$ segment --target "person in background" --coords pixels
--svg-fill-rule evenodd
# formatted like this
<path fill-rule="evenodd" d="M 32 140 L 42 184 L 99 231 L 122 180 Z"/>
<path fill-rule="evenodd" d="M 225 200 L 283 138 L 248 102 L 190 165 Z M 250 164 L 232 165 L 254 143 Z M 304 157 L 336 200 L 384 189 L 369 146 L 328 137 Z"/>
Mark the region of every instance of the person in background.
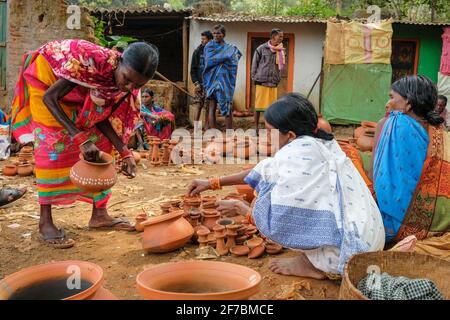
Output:
<path fill-rule="evenodd" d="M 219 108 L 221 115 L 225 117 L 227 129 L 232 129 L 233 125 L 232 112 L 233 99 L 235 87 L 239 60 L 242 54 L 237 47 L 224 41 L 226 30 L 224 26 L 219 24 L 215 26 L 213 31 L 214 41 L 208 42 L 204 49 L 205 61 L 205 67 L 203 75 L 203 81 L 206 97 L 209 101 L 209 115 L 208 124 L 209 128 L 216 128 L 216 109 Z"/>
<path fill-rule="evenodd" d="M 436 109 L 439 114 L 444 120 L 444 125 L 448 131 L 449 127 L 450 129 L 450 114 L 447 109 L 447 97 L 443 95 L 439 95 L 438 98 L 437 108 Z"/>
<path fill-rule="evenodd" d="M 255 113 L 254 118 L 256 130 L 258 132 L 260 113 L 265 111 L 277 98 L 277 87 L 281 80 L 281 73 L 285 66 L 286 59 L 285 56 L 285 50 L 283 46 L 283 31 L 279 29 L 273 29 L 270 34 L 270 40 L 257 48 L 253 57 L 251 72 L 251 77 L 255 84 Z"/>
<path fill-rule="evenodd" d="M 195 87 L 195 91 L 197 107 L 195 113 L 194 121 L 200 121 L 201 113 L 203 108 L 206 107 L 206 120 L 204 128 L 208 130 L 208 103 L 205 98 L 205 93 L 203 83 L 203 73 L 205 64 L 204 55 L 204 49 L 207 43 L 213 39 L 212 33 L 208 30 L 201 33 L 201 42 L 199 46 L 195 49 L 192 56 L 191 65 L 191 69 L 190 73 L 192 81 Z"/>

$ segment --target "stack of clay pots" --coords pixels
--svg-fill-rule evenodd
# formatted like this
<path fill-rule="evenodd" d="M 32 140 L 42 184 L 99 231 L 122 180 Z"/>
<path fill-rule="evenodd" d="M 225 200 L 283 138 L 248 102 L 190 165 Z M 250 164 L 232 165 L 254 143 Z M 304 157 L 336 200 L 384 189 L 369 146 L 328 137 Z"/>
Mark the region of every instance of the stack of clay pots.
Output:
<path fill-rule="evenodd" d="M 3 175 L 8 176 L 14 176 L 17 174 L 22 177 L 29 176 L 34 173 L 34 166 L 35 162 L 34 161 L 33 148 L 30 146 L 24 146 L 20 151 L 18 155 L 18 161 L 15 161 L 10 164 L 6 165 L 3 169 Z"/>
<path fill-rule="evenodd" d="M 363 121 L 362 120 L 361 125 L 361 126 L 354 130 L 354 140 L 350 141 L 351 144 L 356 143 L 357 147 L 362 151 L 372 151 L 373 149 L 375 140 L 374 139 L 375 129 L 377 124 L 375 122 Z"/>

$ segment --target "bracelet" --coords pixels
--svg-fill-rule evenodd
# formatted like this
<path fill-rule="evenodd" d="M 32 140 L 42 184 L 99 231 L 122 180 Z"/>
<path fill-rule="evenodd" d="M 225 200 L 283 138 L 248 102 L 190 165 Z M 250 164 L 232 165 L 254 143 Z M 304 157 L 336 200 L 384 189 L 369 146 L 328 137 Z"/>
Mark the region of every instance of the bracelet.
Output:
<path fill-rule="evenodd" d="M 120 151 L 120 155 L 122 159 L 133 157 L 133 155 L 131 151 L 127 149 L 123 149 L 121 153 Z"/>
<path fill-rule="evenodd" d="M 220 184 L 220 178 L 213 178 L 209 179 L 209 181 L 211 190 L 218 190 L 222 189 L 221 185 Z"/>
<path fill-rule="evenodd" d="M 81 145 L 90 141 L 88 133 L 82 131 L 72 137 L 72 140 L 75 144 L 80 145 Z"/>

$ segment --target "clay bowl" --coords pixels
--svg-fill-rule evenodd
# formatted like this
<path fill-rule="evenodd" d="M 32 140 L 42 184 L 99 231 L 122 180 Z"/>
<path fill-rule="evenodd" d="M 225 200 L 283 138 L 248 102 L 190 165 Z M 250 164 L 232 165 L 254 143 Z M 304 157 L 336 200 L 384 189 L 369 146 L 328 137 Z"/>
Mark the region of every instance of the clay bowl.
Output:
<path fill-rule="evenodd" d="M 262 238 L 256 237 L 247 241 L 246 244 L 250 249 L 254 249 L 252 248 L 262 245 L 264 241 Z"/>
<path fill-rule="evenodd" d="M 247 230 L 247 226 L 245 225 L 241 225 L 236 231 L 238 235 L 239 236 L 241 236 L 245 235 L 245 234 Z"/>
<path fill-rule="evenodd" d="M 238 193 L 242 195 L 244 195 L 244 199 L 248 202 L 250 203 L 253 201 L 254 197 L 254 189 L 250 187 L 250 186 L 246 184 L 241 184 L 243 185 L 236 185 L 235 187 Z"/>
<path fill-rule="evenodd" d="M 203 196 L 202 195 L 201 200 L 203 203 L 211 202 L 215 202 L 217 201 L 217 197 L 215 196 Z"/>
<path fill-rule="evenodd" d="M 243 245 L 237 245 L 230 248 L 230 252 L 236 256 L 242 256 L 247 255 L 250 251 L 250 250 L 247 246 Z"/>
<path fill-rule="evenodd" d="M 161 264 L 155 266 L 140 273 L 136 278 L 138 290 L 145 299 L 154 300 L 245 300 L 258 293 L 260 289 L 261 275 L 257 272 L 247 267 L 235 264 L 215 261 L 186 261 Z"/>
<path fill-rule="evenodd" d="M 6 165 L 3 169 L 2 173 L 3 173 L 4 176 L 14 176 L 16 175 L 18 171 L 18 167 L 15 165 Z"/>
<path fill-rule="evenodd" d="M 264 245 L 265 244 L 261 244 L 251 249 L 248 255 L 248 258 L 253 259 L 258 258 L 262 256 L 266 250 L 266 249 Z"/>
<path fill-rule="evenodd" d="M 272 255 L 280 253 L 283 249 L 283 247 L 282 246 L 277 244 L 271 243 L 272 244 L 267 244 L 265 245 L 267 253 Z"/>
<path fill-rule="evenodd" d="M 142 223 L 144 227 L 143 242 L 143 247 L 146 252 L 159 253 L 169 252 L 182 247 L 190 240 L 194 232 L 194 230 L 190 223 L 184 218 L 182 217 L 184 213 L 182 209 L 178 211 L 169 213 L 159 216 L 150 218 Z"/>
<path fill-rule="evenodd" d="M 102 287 L 103 279 L 103 271 L 101 267 L 90 262 L 82 261 L 61 261 L 38 265 L 23 269 L 6 277 L 0 281 L 0 300 L 8 300 L 21 289 L 47 282 L 58 280 L 57 287 L 61 282 L 61 289 L 55 288 L 58 292 L 61 291 L 60 299 L 55 292 L 46 292 L 46 290 L 39 291 L 35 297 L 29 297 L 29 299 L 36 300 L 49 299 L 72 300 L 88 300 L 117 299 L 107 290 Z M 79 272 L 82 280 L 82 289 L 77 290 L 75 288 L 71 294 L 67 288 L 67 283 L 75 272 Z M 52 298 L 47 297 L 48 293 Z"/>
<path fill-rule="evenodd" d="M 236 243 L 239 244 L 244 244 L 244 243 L 248 238 L 248 236 L 244 234 L 244 235 L 236 237 L 235 240 Z"/>

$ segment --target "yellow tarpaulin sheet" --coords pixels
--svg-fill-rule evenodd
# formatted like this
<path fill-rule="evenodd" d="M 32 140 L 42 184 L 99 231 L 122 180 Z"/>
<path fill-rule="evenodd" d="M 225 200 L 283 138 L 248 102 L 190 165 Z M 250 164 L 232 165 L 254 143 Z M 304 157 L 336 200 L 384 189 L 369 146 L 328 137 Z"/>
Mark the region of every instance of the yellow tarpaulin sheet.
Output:
<path fill-rule="evenodd" d="M 325 64 L 369 64 L 373 63 L 380 64 L 390 64 L 391 60 L 392 46 L 391 47 L 393 30 L 391 20 L 385 20 L 378 23 L 363 23 L 355 21 L 348 22 L 344 21 L 340 22 L 335 22 L 328 19 L 327 24 L 325 47 Z"/>

